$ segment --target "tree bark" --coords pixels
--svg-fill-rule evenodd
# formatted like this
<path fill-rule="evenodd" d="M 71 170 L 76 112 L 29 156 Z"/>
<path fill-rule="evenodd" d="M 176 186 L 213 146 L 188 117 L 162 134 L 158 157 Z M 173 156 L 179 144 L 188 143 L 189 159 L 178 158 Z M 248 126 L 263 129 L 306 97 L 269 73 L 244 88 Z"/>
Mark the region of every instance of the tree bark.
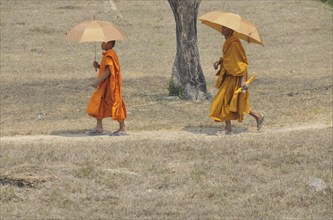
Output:
<path fill-rule="evenodd" d="M 172 80 L 179 86 L 183 86 L 185 99 L 196 100 L 203 100 L 208 98 L 206 83 L 206 81 L 202 71 L 197 44 L 197 19 L 198 11 L 201 0 L 168 0 L 174 15 L 176 24 L 177 51 L 172 70 Z"/>

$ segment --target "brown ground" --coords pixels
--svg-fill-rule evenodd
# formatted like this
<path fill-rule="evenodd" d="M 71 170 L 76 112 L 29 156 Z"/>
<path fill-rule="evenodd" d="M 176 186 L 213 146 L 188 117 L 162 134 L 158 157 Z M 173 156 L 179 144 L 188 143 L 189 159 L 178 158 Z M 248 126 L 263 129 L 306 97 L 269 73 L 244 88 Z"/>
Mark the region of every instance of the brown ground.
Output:
<path fill-rule="evenodd" d="M 254 110 L 265 113 L 266 119 L 263 131 L 256 132 L 254 119 L 247 117 L 243 123 L 233 123 L 236 134 L 229 136 L 223 134 L 222 124 L 217 124 L 208 119 L 209 101 L 194 103 L 179 100 L 167 100 L 167 82 L 171 75 L 171 69 L 175 53 L 175 25 L 171 9 L 166 1 L 116 1 L 117 11 L 110 7 L 110 1 L 1 1 L 1 97 L 0 218 L 60 218 L 64 219 L 83 218 L 132 218 L 209 219 L 232 218 L 275 219 L 290 218 L 327 219 L 332 218 L 332 85 L 333 47 L 332 34 L 332 8 L 318 1 L 202 1 L 198 15 L 217 9 L 239 13 L 257 25 L 265 43 L 265 47 L 244 43 L 250 63 L 250 73 L 256 72 L 258 78 L 251 87 L 251 102 Z M 124 96 L 128 109 L 128 120 L 129 136 L 113 138 L 107 136 L 97 137 L 86 137 L 84 131 L 94 126 L 94 121 L 83 112 L 93 89 L 88 86 L 96 74 L 91 66 L 94 55 L 94 43 L 79 44 L 62 40 L 65 33 L 75 24 L 92 18 L 95 13 L 97 19 L 113 21 L 121 26 L 128 35 L 127 41 L 117 43 L 116 49 L 119 55 L 123 72 Z M 215 79 L 212 63 L 221 55 L 222 37 L 216 32 L 198 23 L 198 44 L 201 62 L 209 91 L 215 95 L 214 83 Z M 321 178 L 328 186 L 322 191 L 316 191 L 308 184 L 312 178 Z M 116 128 L 117 123 L 105 119 L 105 131 L 110 132 Z"/>

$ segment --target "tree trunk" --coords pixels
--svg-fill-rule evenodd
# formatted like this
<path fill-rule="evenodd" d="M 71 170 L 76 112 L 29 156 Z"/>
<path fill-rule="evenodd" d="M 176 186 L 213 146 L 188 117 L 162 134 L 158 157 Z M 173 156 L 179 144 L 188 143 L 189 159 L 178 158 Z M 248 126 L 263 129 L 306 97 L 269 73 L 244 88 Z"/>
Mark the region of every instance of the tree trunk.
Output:
<path fill-rule="evenodd" d="M 175 59 L 172 70 L 172 81 L 179 86 L 183 87 L 185 99 L 196 100 L 202 100 L 207 99 L 208 96 L 205 78 L 202 71 L 199 54 L 197 46 L 197 19 L 198 11 L 201 0 L 168 0 L 173 12 L 175 18 L 176 26 L 177 50 Z"/>

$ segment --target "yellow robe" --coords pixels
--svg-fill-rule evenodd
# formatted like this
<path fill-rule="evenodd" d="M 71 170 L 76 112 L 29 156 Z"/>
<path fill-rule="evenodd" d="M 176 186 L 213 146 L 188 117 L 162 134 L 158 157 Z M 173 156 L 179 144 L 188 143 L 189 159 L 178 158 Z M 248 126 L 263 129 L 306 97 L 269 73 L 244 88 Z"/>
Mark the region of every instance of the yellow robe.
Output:
<path fill-rule="evenodd" d="M 248 63 L 246 56 L 245 51 L 239 39 L 235 36 L 231 36 L 230 38 L 226 40 L 223 46 L 223 63 L 215 86 L 219 89 L 218 93 L 217 93 L 212 102 L 210 110 L 210 118 L 218 122 L 233 120 L 239 119 L 237 120 L 241 122 L 244 115 L 250 113 L 249 91 L 248 90 L 244 93 L 235 94 L 235 92 L 241 85 L 241 76 L 245 77 L 246 81 L 248 77 L 247 69 Z"/>
<path fill-rule="evenodd" d="M 98 75 L 98 79 L 103 75 L 106 70 L 107 66 L 108 66 L 111 74 L 102 82 L 100 84 L 97 89 L 92 95 L 87 107 L 86 112 L 91 116 L 97 119 L 102 119 L 107 117 L 111 117 L 117 121 L 124 121 L 127 115 L 126 112 L 126 107 L 122 97 L 122 79 L 119 61 L 118 57 L 114 51 L 111 49 L 103 53 L 103 54 Z"/>

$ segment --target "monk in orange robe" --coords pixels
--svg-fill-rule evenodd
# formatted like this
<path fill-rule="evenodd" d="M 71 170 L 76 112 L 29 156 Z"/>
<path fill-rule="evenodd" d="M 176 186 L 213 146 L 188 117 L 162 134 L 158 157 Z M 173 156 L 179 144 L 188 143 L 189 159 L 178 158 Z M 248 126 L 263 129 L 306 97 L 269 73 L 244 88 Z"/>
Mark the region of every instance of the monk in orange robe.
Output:
<path fill-rule="evenodd" d="M 233 30 L 222 26 L 221 33 L 226 38 L 223 48 L 223 58 L 213 64 L 215 69 L 220 68 L 217 74 L 218 78 L 215 86 L 219 89 L 219 90 L 212 102 L 210 110 L 210 118 L 218 122 L 225 121 L 225 133 L 229 135 L 232 131 L 231 120 L 238 120 L 240 123 L 243 119 L 245 114 L 249 114 L 255 118 L 257 123 L 258 131 L 261 127 L 264 119 L 264 115 L 251 111 L 250 107 L 249 94 L 248 88 L 245 82 L 248 78 L 248 74 L 247 70 L 248 62 L 244 49 L 239 39 L 235 36 L 233 36 Z M 241 87 L 243 91 L 242 93 L 235 93 L 236 90 Z"/>
<path fill-rule="evenodd" d="M 88 132 L 88 133 L 92 135 L 99 134 L 103 133 L 103 128 L 102 121 L 104 118 L 111 117 L 119 123 L 119 129 L 110 134 L 114 136 L 126 135 L 125 119 L 126 117 L 126 107 L 122 97 L 122 79 L 118 56 L 113 49 L 116 41 L 111 41 L 107 42 L 103 42 L 100 47 L 104 50 L 100 65 L 97 61 L 94 61 L 93 65 L 95 69 L 99 68 L 98 76 L 96 80 L 91 86 L 97 89 L 92 95 L 87 107 L 86 112 L 92 117 L 96 118 L 97 122 L 96 127 Z"/>

